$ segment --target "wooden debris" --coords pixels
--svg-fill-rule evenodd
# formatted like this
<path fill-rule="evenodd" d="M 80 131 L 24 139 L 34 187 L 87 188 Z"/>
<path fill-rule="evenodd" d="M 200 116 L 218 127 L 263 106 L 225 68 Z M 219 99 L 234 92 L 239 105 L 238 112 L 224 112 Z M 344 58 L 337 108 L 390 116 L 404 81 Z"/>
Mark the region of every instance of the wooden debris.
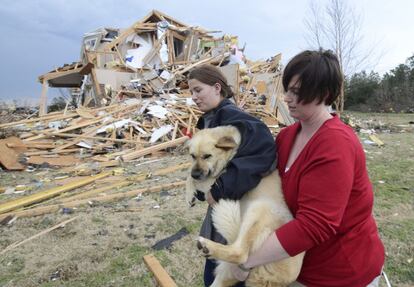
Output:
<path fill-rule="evenodd" d="M 380 147 L 384 145 L 384 141 L 383 143 L 378 137 L 373 134 L 370 134 L 369 137 L 376 145 Z"/>
<path fill-rule="evenodd" d="M 156 10 L 124 30 L 116 29 L 102 29 L 102 38 L 109 31 L 116 36 L 96 43 L 93 52 L 82 40 L 81 59 L 40 76 L 38 81 L 42 83 L 41 109 L 38 117 L 0 124 L 0 128 L 18 128 L 19 137 L 24 140 L 22 145 L 10 143 L 3 148 L 14 148 L 12 152 L 0 152 L 0 161 L 6 169 L 23 170 L 25 166 L 17 161 L 16 148 L 26 148 L 24 156 L 28 157 L 26 163 L 38 164 L 43 155 L 54 156 L 59 163 L 69 161 L 61 155 L 70 156 L 90 162 L 99 161 L 102 167 L 116 166 L 120 162 L 114 161 L 118 156 L 127 162 L 163 149 L 181 144 L 186 136 L 195 132 L 195 126 L 202 113 L 192 102 L 186 79 L 188 72 L 192 69 L 207 63 L 218 66 L 225 75 L 235 94 L 235 103 L 247 112 L 263 120 L 275 135 L 279 129 L 279 124 L 288 125 L 294 122 L 290 116 L 283 100 L 280 66 L 280 53 L 265 61 L 249 61 L 244 54 L 244 48 L 238 48 L 238 36 L 221 36 L 216 38 L 208 31 L 199 27 L 193 27 L 180 22 Z M 76 107 L 66 105 L 64 111 L 47 113 L 45 105 L 46 94 L 49 87 L 67 87 L 72 89 L 80 97 L 88 91 L 85 101 Z M 152 136 L 161 130 L 166 132 L 161 136 Z M 140 43 L 148 43 L 145 51 Z M 48 158 L 49 163 L 53 164 L 54 160 Z"/>
<path fill-rule="evenodd" d="M 17 209 L 18 208 L 30 205 L 34 203 L 42 201 L 53 197 L 64 192 L 86 185 L 93 182 L 98 179 L 106 177 L 112 174 L 110 172 L 106 172 L 93 176 L 91 176 L 85 179 L 63 186 L 56 187 L 48 190 L 36 193 L 36 194 L 25 196 L 24 197 L 8 201 L 0 204 L 0 214 Z"/>
<path fill-rule="evenodd" d="M 158 151 L 166 149 L 166 148 L 175 147 L 183 143 L 189 139 L 189 137 L 185 136 L 180 138 L 163 143 L 150 147 L 140 150 L 132 152 L 122 156 L 122 160 L 126 162 L 155 152 Z"/>
<path fill-rule="evenodd" d="M 0 221 L 8 216 L 12 215 L 19 217 L 28 217 L 42 215 L 58 211 L 63 207 L 70 208 L 76 207 L 84 205 L 88 205 L 95 202 L 108 202 L 125 198 L 129 198 L 145 193 L 152 193 L 167 189 L 179 188 L 185 185 L 185 181 L 179 181 L 171 183 L 157 186 L 137 189 L 125 192 L 121 192 L 95 197 L 70 201 L 62 203 L 37 207 L 26 210 L 17 211 L 0 214 Z"/>
<path fill-rule="evenodd" d="M 150 255 L 145 255 L 143 258 L 145 263 L 150 271 L 153 273 L 156 280 L 160 287 L 174 287 L 178 286 L 176 284 L 159 262 L 152 254 L 148 254 Z"/>
<path fill-rule="evenodd" d="M 25 166 L 20 163 L 19 162 L 19 154 L 26 149 L 23 142 L 18 138 L 16 137 L 9 137 L 9 138 L 2 140 L 0 140 L 0 164 L 4 167 L 9 170 L 21 170 L 25 169 Z M 17 147 L 15 148 L 9 147 L 10 143 L 12 145 L 16 145 Z"/>
<path fill-rule="evenodd" d="M 64 156 L 49 157 L 39 156 L 31 156 L 27 162 L 26 163 L 39 165 L 46 164 L 53 166 L 72 166 L 81 162 L 82 161 L 78 158 L 77 158 L 72 155 L 68 155 Z"/>

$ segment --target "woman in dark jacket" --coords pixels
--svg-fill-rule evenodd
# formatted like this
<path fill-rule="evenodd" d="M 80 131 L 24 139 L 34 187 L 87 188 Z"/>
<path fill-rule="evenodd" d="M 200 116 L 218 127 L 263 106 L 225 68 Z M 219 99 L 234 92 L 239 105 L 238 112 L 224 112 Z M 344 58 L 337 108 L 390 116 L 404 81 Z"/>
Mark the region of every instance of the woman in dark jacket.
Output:
<path fill-rule="evenodd" d="M 212 187 L 206 198 L 200 193 L 196 195 L 199 200 L 207 200 L 209 206 L 199 235 L 217 242 L 226 243 L 225 239 L 214 229 L 211 217 L 212 205 L 222 199 L 229 199 L 238 200 L 247 192 L 257 186 L 262 177 L 272 169 L 276 152 L 274 140 L 267 126 L 261 121 L 236 107 L 229 99 L 233 97 L 233 93 L 225 77 L 218 68 L 210 65 L 204 65 L 192 70 L 189 75 L 189 86 L 193 100 L 203 113 L 197 124 L 197 128 L 202 129 L 228 125 L 235 126 L 241 134 L 242 139 L 237 154 L 229 163 L 224 173 L 220 176 Z M 216 266 L 214 260 L 207 259 L 204 272 L 204 280 L 205 286 L 210 286 L 214 280 L 214 270 Z M 245 286 L 241 283 L 235 286 Z"/>

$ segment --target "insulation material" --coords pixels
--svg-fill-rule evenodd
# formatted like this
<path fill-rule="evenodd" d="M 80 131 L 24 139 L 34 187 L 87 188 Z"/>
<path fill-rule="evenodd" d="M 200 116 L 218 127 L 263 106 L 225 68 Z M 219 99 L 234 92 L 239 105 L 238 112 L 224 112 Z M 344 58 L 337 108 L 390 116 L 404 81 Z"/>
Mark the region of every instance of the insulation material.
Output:
<path fill-rule="evenodd" d="M 166 126 L 162 126 L 154 131 L 151 136 L 150 141 L 150 143 L 154 143 L 163 136 L 169 133 L 173 128 L 173 126 L 171 125 L 164 125 Z"/>
<path fill-rule="evenodd" d="M 153 46 L 152 42 L 150 37 L 146 36 L 149 34 L 147 34 L 140 36 L 136 34 L 132 34 L 134 35 L 130 35 L 127 39 L 127 42 L 131 42 L 139 45 L 139 47 L 135 49 L 131 49 L 127 50 L 127 53 L 125 57 L 125 62 L 127 66 L 134 68 L 142 68 L 143 66 L 143 61 L 142 61 L 146 55 L 150 52 Z"/>
<path fill-rule="evenodd" d="M 149 106 L 148 109 L 149 110 L 148 114 L 150 114 L 160 119 L 165 119 L 168 112 L 169 111 L 165 108 L 161 106 L 157 105 L 151 105 L 153 106 Z"/>

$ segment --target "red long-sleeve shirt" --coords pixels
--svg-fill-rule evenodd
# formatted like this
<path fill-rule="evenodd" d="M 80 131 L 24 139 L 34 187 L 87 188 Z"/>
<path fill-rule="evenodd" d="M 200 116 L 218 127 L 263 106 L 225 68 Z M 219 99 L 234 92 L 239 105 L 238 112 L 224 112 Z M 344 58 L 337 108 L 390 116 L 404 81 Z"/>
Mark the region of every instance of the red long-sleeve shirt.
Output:
<path fill-rule="evenodd" d="M 384 247 L 379 237 L 377 227 L 372 214 L 373 202 L 373 192 L 366 168 L 364 151 L 357 137 L 351 128 L 342 123 L 338 117 L 334 117 L 323 124 L 310 140 L 287 172 L 285 170 L 290 151 L 300 127 L 299 122 L 282 130 L 277 137 L 276 142 L 278 149 L 278 167 L 282 182 L 282 186 L 286 201 L 295 219 L 279 228 L 276 233 L 282 245 L 289 255 L 293 256 L 303 251 L 307 251 L 298 281 L 307 286 L 365 286 L 381 273 L 381 269 L 384 263 Z"/>

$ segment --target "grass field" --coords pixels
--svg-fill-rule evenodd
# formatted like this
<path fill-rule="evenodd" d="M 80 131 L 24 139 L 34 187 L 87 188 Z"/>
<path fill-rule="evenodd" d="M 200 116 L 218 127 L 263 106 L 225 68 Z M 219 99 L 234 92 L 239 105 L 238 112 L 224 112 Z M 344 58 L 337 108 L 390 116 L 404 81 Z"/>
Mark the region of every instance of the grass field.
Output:
<path fill-rule="evenodd" d="M 414 125 L 408 123 L 414 121 L 414 114 L 368 114 L 352 113 L 356 118 L 368 120 L 368 127 L 374 127 L 378 129 L 377 136 L 386 144 L 382 147 L 364 145 L 366 152 L 368 170 L 374 187 L 375 197 L 374 213 L 378 224 L 381 235 L 386 247 L 386 261 L 385 270 L 394 286 L 414 286 L 414 245 L 413 241 L 414 235 Z M 368 138 L 364 134 L 360 134 L 360 138 Z"/>
<path fill-rule="evenodd" d="M 74 212 L 81 217 L 63 228 L 56 230 L 31 241 L 5 254 L 0 256 L 0 286 L 89 286 L 115 286 L 136 287 L 155 286 L 152 275 L 143 263 L 142 256 L 151 252 L 158 259 L 179 286 L 203 286 L 202 279 L 203 259 L 196 248 L 195 242 L 206 207 L 202 203 L 191 209 L 186 208 L 182 187 L 154 194 L 143 195 L 140 199 L 127 199 L 117 202 L 79 208 Z M 364 144 L 369 172 L 375 191 L 375 200 L 374 211 L 387 252 L 385 270 L 393 286 L 403 287 L 414 286 L 414 207 L 414 126 L 408 123 L 414 120 L 414 114 L 375 114 L 347 113 L 357 125 L 365 129 L 376 128 L 377 137 L 386 144 L 381 147 Z M 56 213 L 37 217 L 17 219 L 11 226 L 0 226 L 0 250 L 14 242 L 24 239 L 67 219 L 70 215 Z M 52 178 L 58 174 L 57 169 L 30 173 L 10 173 L 0 172 L 1 186 L 23 184 L 29 185 L 42 177 Z M 154 243 L 175 233 L 185 226 L 190 234 L 175 242 L 170 248 L 157 251 L 150 248 Z M 149 179 L 146 185 L 154 185 L 184 179 L 186 172 L 177 172 L 162 178 L 156 177 Z M 159 169 L 185 161 L 187 157 L 178 155 L 150 165 L 152 169 Z M 129 173 L 137 173 L 140 168 L 132 166 L 127 168 Z M 359 133 L 362 142 L 369 137 L 365 133 Z M 0 201 L 9 200 L 8 196 L 0 195 Z M 133 186 L 128 189 L 138 188 L 142 186 Z M 383 279 L 380 286 L 386 286 Z"/>

